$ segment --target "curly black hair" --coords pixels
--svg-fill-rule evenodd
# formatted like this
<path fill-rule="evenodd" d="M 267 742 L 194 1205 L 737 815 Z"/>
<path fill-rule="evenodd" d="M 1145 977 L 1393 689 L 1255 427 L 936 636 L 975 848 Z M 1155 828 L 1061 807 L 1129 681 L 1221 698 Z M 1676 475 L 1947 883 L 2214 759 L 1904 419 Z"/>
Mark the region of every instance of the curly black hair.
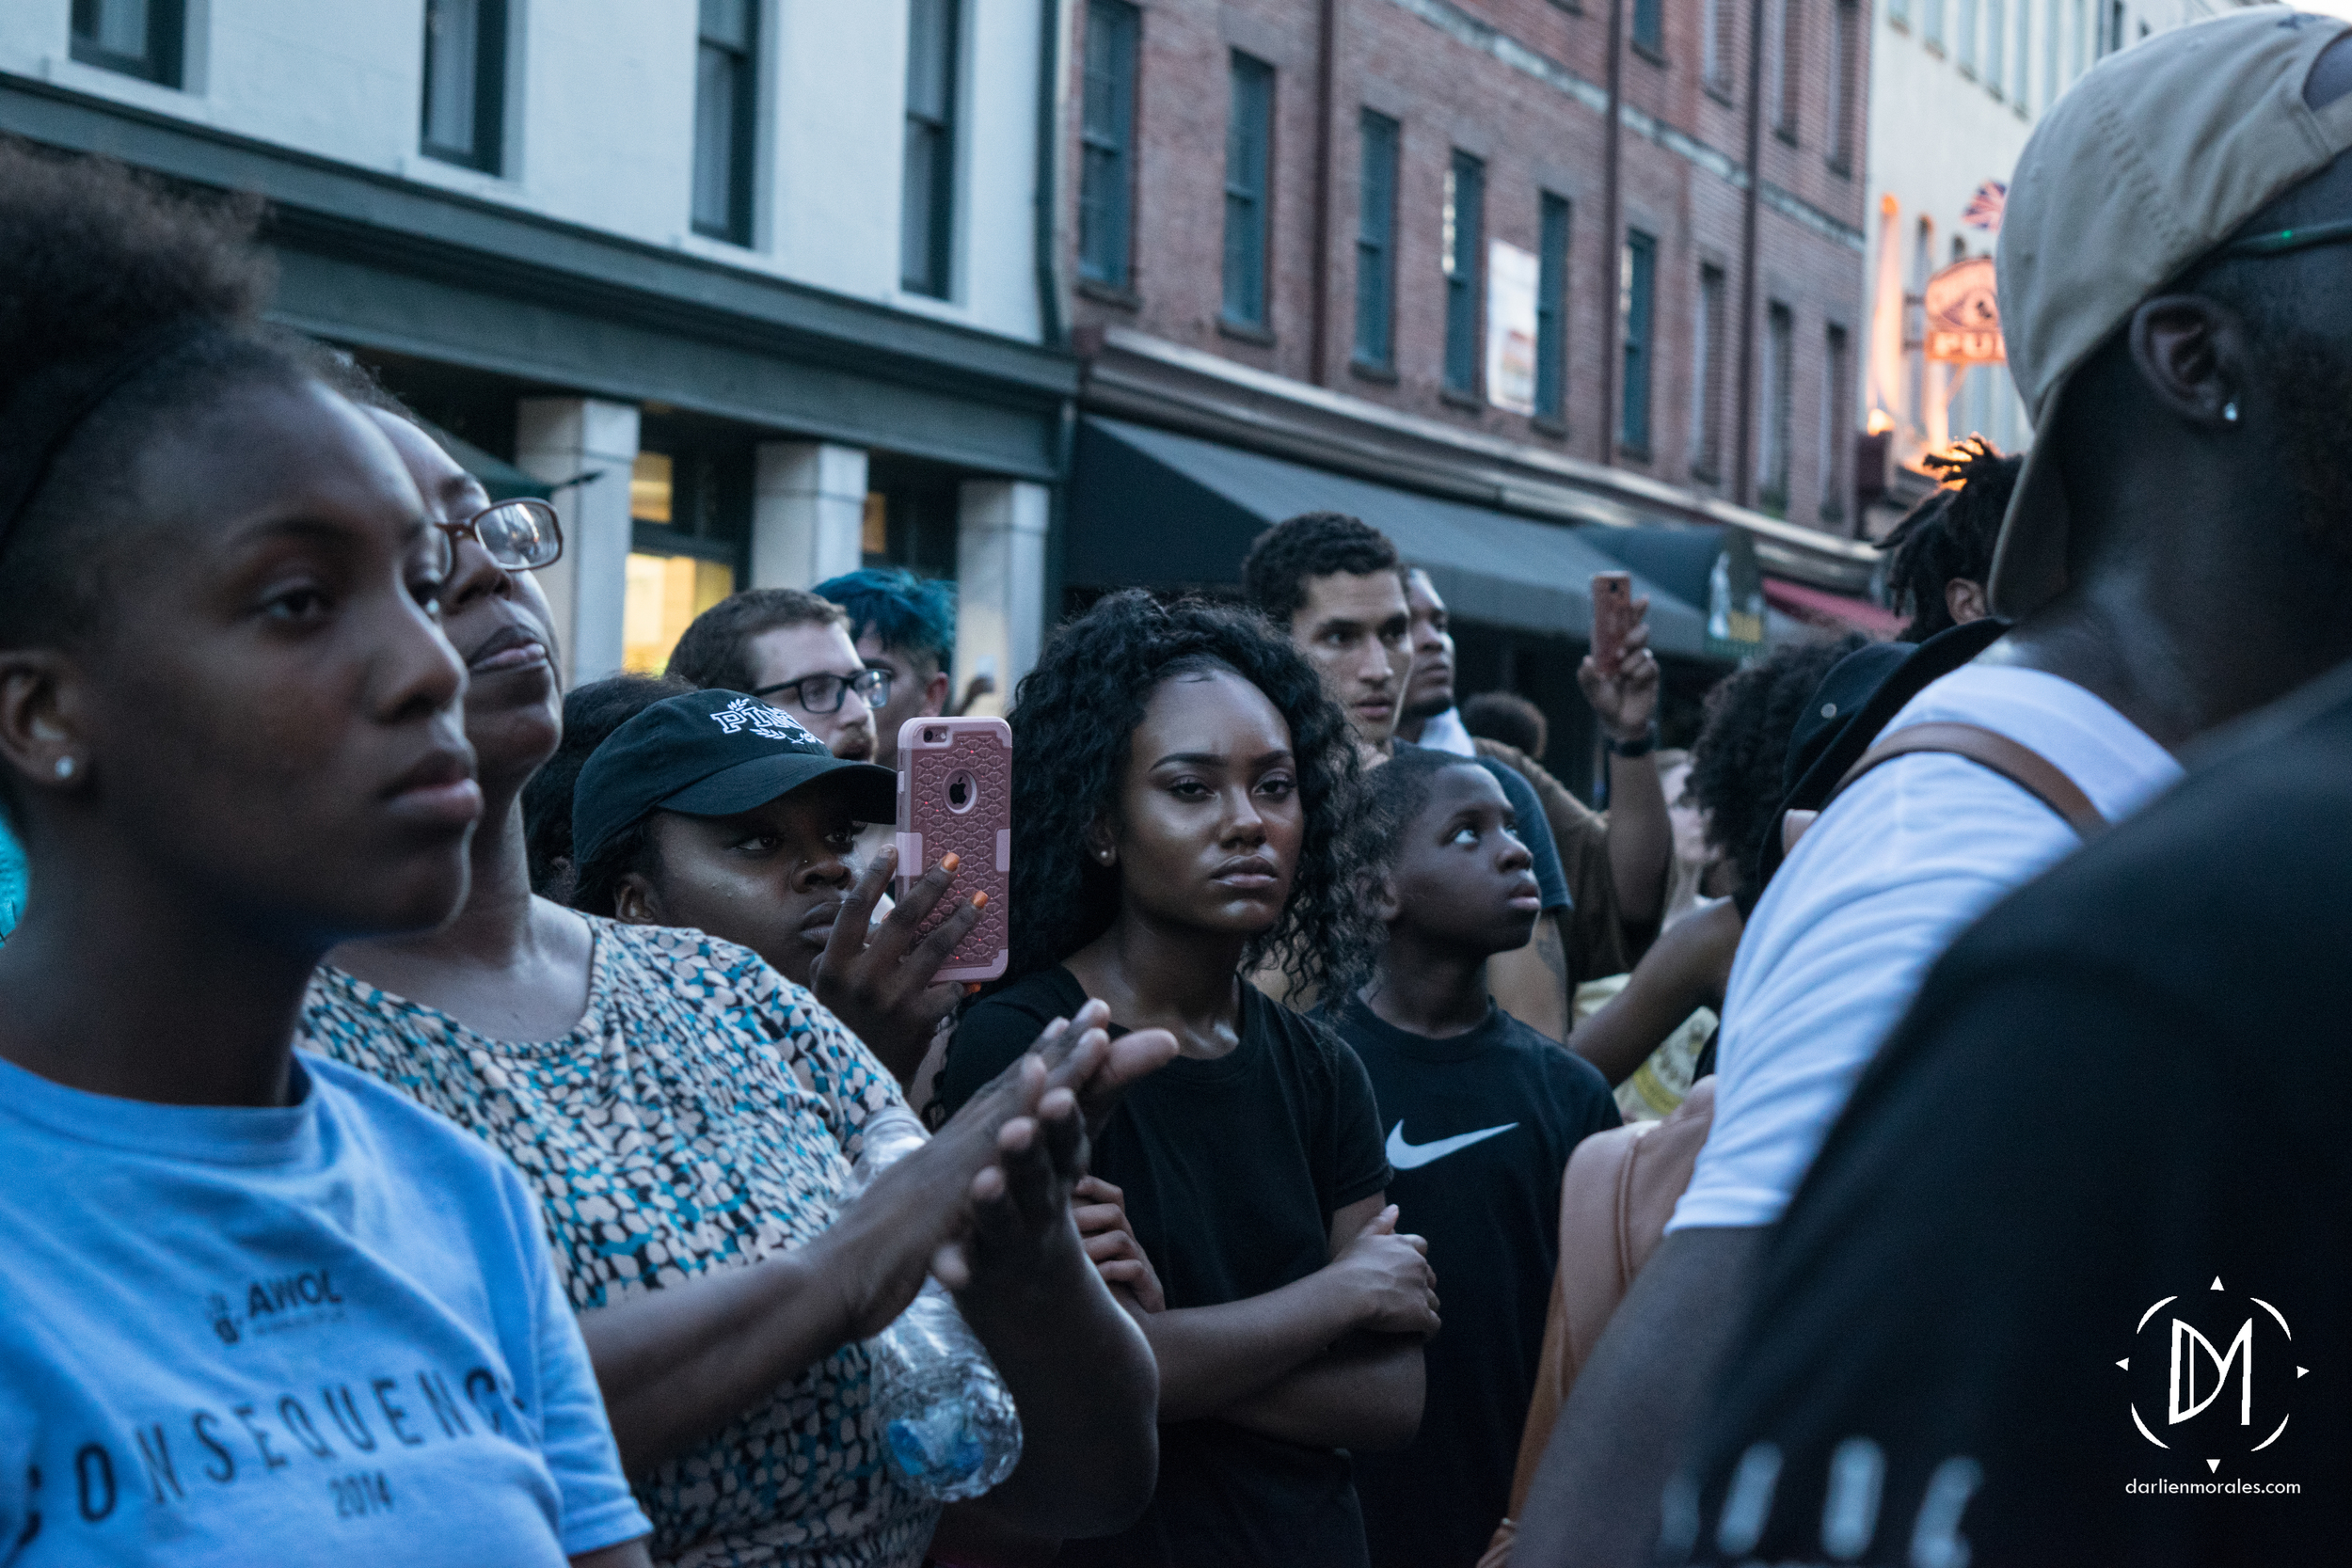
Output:
<path fill-rule="evenodd" d="M 1995 544 L 2023 465 L 2021 456 L 2003 453 L 1981 436 L 1973 436 L 1946 452 L 1930 454 L 1921 461 L 1940 475 L 1943 486 L 1917 505 L 1879 546 L 1888 556 L 1888 587 L 1897 611 L 1908 619 L 1898 640 L 1915 643 L 1953 626 L 1945 587 L 1954 578 L 1983 583 L 1989 579 Z"/>
<path fill-rule="evenodd" d="M 1287 627 L 1306 600 L 1306 581 L 1311 578 L 1340 574 L 1361 576 L 1401 569 L 1398 553 L 1389 537 L 1352 515 L 1331 512 L 1312 512 L 1287 518 L 1257 537 L 1241 564 L 1243 597 L 1278 627 Z"/>
<path fill-rule="evenodd" d="M 11 423 L 9 467 L 33 484 L 13 516 L 0 519 L 0 646 L 86 647 L 105 635 L 124 599 L 111 589 L 125 571 L 160 560 L 147 536 L 172 508 L 140 493 L 138 456 L 187 413 L 216 402 L 224 388 L 251 382 L 296 383 L 302 372 L 259 328 L 273 277 L 269 259 L 254 242 L 259 202 L 169 194 L 159 182 L 109 161 L 57 153 L 0 136 L 0 404 Z M 37 429 L 46 410 L 67 409 L 99 399 L 40 464 Z M 0 775 L 0 810 L 16 806 L 15 785 Z"/>
<path fill-rule="evenodd" d="M 1163 606 L 1139 590 L 1113 594 L 1055 634 L 1035 669 L 1021 681 L 1010 718 L 1013 739 L 1010 958 L 1004 984 L 1060 962 L 1108 928 L 1119 908 L 1119 871 L 1097 864 L 1086 851 L 1086 831 L 1117 800 L 1131 737 L 1153 691 L 1168 678 L 1193 671 L 1228 668 L 1264 692 L 1290 727 L 1306 827 L 1291 896 L 1277 924 L 1250 946 L 1246 966 L 1277 965 L 1298 990 L 1321 991 L 1369 938 L 1346 867 L 1343 840 L 1359 783 L 1352 727 L 1313 670 L 1281 635 L 1254 613 L 1187 598 Z"/>
<path fill-rule="evenodd" d="M 1784 795 L 1782 775 L 1790 737 L 1815 690 L 1833 666 L 1869 641 L 1857 632 L 1838 638 L 1785 644 L 1718 683 L 1705 697 L 1702 730 L 1693 747 L 1687 790 L 1706 816 L 1708 844 L 1736 866 L 1742 910 L 1751 907 L 1761 887 L 1756 880 L 1759 854 Z"/>
<path fill-rule="evenodd" d="M 572 823 L 575 783 L 591 753 L 616 729 L 657 702 L 694 689 L 689 683 L 670 677 L 624 674 L 584 685 L 568 693 L 564 704 L 563 738 L 556 752 L 527 783 L 522 794 L 527 852 L 532 891 L 558 902 L 570 903 L 586 879 L 573 863 Z M 642 822 L 622 836 L 636 851 L 610 873 L 612 881 L 629 869 L 650 869 L 639 863 L 650 850 Z M 610 887 L 600 907 L 582 902 L 579 907 L 610 913 Z M 612 863 L 617 858 L 610 853 L 599 860 Z"/>

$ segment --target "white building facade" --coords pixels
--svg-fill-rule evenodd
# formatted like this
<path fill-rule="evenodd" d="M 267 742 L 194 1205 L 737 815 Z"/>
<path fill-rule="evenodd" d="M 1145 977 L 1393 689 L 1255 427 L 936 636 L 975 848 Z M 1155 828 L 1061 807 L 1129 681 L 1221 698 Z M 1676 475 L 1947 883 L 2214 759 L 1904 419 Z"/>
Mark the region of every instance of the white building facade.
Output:
<path fill-rule="evenodd" d="M 566 558 L 545 574 L 574 682 L 660 665 L 691 614 L 739 586 L 804 586 L 861 564 L 896 563 L 961 583 L 960 673 L 990 673 L 1005 691 L 1034 658 L 1053 591 L 1048 546 L 1076 386 L 1042 211 L 1052 211 L 1063 7 L 1047 0 L 12 0 L 0 9 L 0 131 L 58 148 L 104 153 L 191 186 L 256 192 L 268 201 L 283 322 L 354 351 L 506 490 L 549 490 L 566 523 Z"/>
<path fill-rule="evenodd" d="M 2039 114 L 2099 58 L 2160 30 L 2225 9 L 2231 0 L 1880 0 L 1875 8 L 1868 135 L 1868 168 L 1873 223 L 1869 266 L 1871 299 L 1862 413 L 1867 428 L 1888 435 L 1890 471 L 1917 470 L 1921 456 L 1979 433 L 2007 451 L 2029 443 L 2031 427 L 2004 365 L 1971 368 L 1930 362 L 1921 344 L 1920 294 L 1929 277 L 1960 260 L 1994 255 L 2000 198 Z M 1915 478 L 1894 494 L 1922 493 Z"/>

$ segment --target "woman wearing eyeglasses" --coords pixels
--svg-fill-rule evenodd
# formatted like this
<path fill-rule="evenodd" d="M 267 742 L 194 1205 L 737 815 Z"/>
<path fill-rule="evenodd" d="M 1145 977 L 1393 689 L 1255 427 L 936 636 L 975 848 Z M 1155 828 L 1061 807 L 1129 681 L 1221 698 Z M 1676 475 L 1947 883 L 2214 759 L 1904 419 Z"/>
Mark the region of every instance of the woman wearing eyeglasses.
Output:
<path fill-rule="evenodd" d="M 846 610 L 812 594 L 793 589 L 760 589 L 739 593 L 701 614 L 687 629 L 670 657 L 669 673 L 700 688 L 746 691 L 784 709 L 824 742 L 837 758 L 870 762 L 876 750 L 875 712 L 890 700 L 890 672 L 866 668 L 850 637 Z"/>
<path fill-rule="evenodd" d="M 627 1466 L 653 1525 L 656 1559 L 914 1568 L 940 1513 L 882 1466 L 865 1339 L 898 1314 L 939 1248 L 963 1233 L 961 1301 L 1020 1406 L 1025 1448 L 1015 1475 L 978 1505 L 997 1526 L 1047 1538 L 1117 1528 L 1145 1504 L 1153 1465 L 1151 1354 L 1102 1284 L 1068 1214 L 1082 1146 L 1072 1106 L 1025 1078 L 1002 1081 L 981 1114 L 926 1141 L 882 1063 L 806 992 L 746 949 L 701 931 L 587 917 L 531 895 L 519 795 L 562 738 L 547 602 L 527 569 L 561 546 L 499 508 L 413 422 L 381 406 L 373 411 L 441 528 L 455 535 L 455 565 L 441 594 L 447 635 L 470 672 L 464 707 L 485 810 L 471 847 L 472 887 L 455 920 L 427 935 L 340 946 L 315 978 L 302 1019 L 305 1045 L 382 1080 L 469 1130 L 512 1160 L 532 1186 Z M 1057 1081 L 1087 1094 L 1099 1116 L 1118 1082 L 1164 1059 L 1163 1045 L 1092 1035 L 1049 1053 Z M 845 967 L 923 967 L 913 927 L 947 893 L 949 875 L 936 868 L 871 943 L 838 943 Z M 877 1175 L 852 1196 L 851 1164 Z M 919 981 L 898 993 L 928 1008 Z"/>

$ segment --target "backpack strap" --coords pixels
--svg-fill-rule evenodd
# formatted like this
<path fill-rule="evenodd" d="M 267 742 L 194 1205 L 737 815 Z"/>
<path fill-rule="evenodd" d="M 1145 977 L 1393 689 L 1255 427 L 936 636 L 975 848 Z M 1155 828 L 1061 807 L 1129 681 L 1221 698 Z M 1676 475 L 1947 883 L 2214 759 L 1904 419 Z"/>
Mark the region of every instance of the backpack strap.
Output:
<path fill-rule="evenodd" d="M 2109 824 L 2081 789 L 2064 772 L 2039 752 L 1992 729 L 1962 722 L 1937 721 L 1909 725 L 1876 742 L 1841 776 L 1824 802 L 1824 807 L 1867 772 L 1899 756 L 1919 753 L 1955 754 L 1989 769 L 2026 791 L 2069 824 L 2082 838 L 2089 839 Z"/>

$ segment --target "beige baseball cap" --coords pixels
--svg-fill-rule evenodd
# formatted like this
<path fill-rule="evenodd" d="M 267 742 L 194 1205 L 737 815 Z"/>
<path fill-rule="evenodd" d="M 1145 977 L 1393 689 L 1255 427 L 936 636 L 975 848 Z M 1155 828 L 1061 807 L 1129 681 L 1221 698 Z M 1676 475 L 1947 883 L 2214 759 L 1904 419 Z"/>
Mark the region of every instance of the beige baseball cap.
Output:
<path fill-rule="evenodd" d="M 2147 300 L 2227 239 L 2262 208 L 2352 147 L 2352 94 L 2312 110 L 2303 100 L 2305 83 L 2319 55 L 2347 30 L 2347 23 L 2273 5 L 2236 11 L 2157 34 L 2106 58 L 2058 99 L 2033 132 L 2012 177 L 1997 246 L 1998 294 L 2009 368 L 2037 430 L 1999 536 L 1989 589 L 1994 612 L 2015 618 L 2045 603 L 2066 586 L 2067 502 L 2052 436 L 2061 398 L 2073 374 Z"/>

